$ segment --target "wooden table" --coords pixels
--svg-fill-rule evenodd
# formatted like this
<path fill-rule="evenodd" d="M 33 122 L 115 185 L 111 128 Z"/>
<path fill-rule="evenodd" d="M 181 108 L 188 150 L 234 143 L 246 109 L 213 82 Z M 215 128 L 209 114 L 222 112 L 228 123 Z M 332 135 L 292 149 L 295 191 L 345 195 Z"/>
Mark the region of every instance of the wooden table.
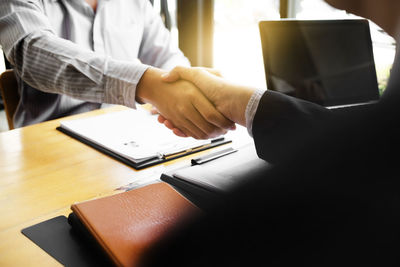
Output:
<path fill-rule="evenodd" d="M 19 232 L 24 228 L 60 215 L 67 216 L 70 212 L 70 205 L 73 203 L 120 192 L 117 188 L 132 183 L 147 183 L 157 180 L 162 172 L 172 166 L 188 161 L 189 157 L 170 162 L 160 166 L 137 171 L 63 134 L 56 130 L 60 120 L 55 120 L 35 125 L 0 133 L 0 266 L 60 266 L 58 262 Z M 119 106 L 73 116 L 68 119 L 90 116 L 122 110 L 126 108 Z"/>

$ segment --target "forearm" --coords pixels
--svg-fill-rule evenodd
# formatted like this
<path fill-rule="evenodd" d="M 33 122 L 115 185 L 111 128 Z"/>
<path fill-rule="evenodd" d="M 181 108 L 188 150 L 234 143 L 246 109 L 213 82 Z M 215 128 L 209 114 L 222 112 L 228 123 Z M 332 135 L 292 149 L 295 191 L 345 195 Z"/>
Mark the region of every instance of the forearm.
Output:
<path fill-rule="evenodd" d="M 103 103 L 120 104 L 132 107 L 135 107 L 135 94 L 136 86 L 147 66 L 137 62 L 133 63 L 116 61 L 97 54 L 91 51 L 83 50 L 78 46 L 68 41 L 64 40 L 45 32 L 37 32 L 27 36 L 16 45 L 10 49 L 7 55 L 9 60 L 14 66 L 15 70 L 24 81 L 33 87 L 44 92 L 68 95 L 78 99 L 94 102 Z"/>
<path fill-rule="evenodd" d="M 12 64 L 16 72 L 26 83 L 39 90 L 50 93 L 70 95 L 75 98 L 92 102 L 119 104 L 134 107 L 136 86 L 148 66 L 137 62 L 118 61 L 97 53 L 59 37 L 53 32 L 51 24 L 45 14 L 40 1 L 1 0 L 0 5 L 0 43 L 8 59 Z"/>

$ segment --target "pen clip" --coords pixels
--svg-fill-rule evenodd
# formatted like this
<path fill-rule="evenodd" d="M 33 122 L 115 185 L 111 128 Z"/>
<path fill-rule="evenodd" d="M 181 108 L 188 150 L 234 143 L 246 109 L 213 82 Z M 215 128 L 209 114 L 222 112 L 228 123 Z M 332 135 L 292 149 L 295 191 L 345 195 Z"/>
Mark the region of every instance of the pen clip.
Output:
<path fill-rule="evenodd" d="M 211 161 L 222 157 L 233 153 L 239 151 L 236 149 L 232 149 L 234 148 L 230 147 L 226 149 L 225 149 L 215 152 L 208 154 L 207 155 L 192 159 L 191 161 L 192 165 L 200 165 Z"/>

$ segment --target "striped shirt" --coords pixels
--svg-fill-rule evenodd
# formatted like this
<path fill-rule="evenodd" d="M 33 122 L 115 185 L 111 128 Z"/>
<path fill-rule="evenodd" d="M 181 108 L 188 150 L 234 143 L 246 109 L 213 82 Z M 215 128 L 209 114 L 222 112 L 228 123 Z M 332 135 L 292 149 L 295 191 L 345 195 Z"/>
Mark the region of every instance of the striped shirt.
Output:
<path fill-rule="evenodd" d="M 136 87 L 146 69 L 150 66 L 166 69 L 170 69 L 177 65 L 189 66 L 189 62 L 178 48 L 174 46 L 169 33 L 165 28 L 159 15 L 153 8 L 148 0 L 99 0 L 96 12 L 83 0 L 0 0 L 0 43 L 8 59 L 14 67 L 19 83 L 20 101 L 14 119 L 14 125 L 18 127 L 95 109 L 100 107 L 102 103 L 119 104 L 134 108 Z"/>

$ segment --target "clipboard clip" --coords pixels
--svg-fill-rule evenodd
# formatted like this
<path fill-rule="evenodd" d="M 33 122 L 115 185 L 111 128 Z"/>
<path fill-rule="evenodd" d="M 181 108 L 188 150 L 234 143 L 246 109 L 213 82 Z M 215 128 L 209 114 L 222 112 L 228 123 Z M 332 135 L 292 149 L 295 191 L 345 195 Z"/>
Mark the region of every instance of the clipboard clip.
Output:
<path fill-rule="evenodd" d="M 239 151 L 236 149 L 232 149 L 234 148 L 230 147 L 226 149 L 225 149 L 202 156 L 197 158 L 193 158 L 191 161 L 191 164 L 194 165 L 200 165 L 211 161 L 222 157 L 233 153 Z"/>
<path fill-rule="evenodd" d="M 158 157 L 166 160 L 177 157 L 203 150 L 209 147 L 214 143 L 223 141 L 225 138 L 223 137 L 219 137 L 221 138 L 212 139 L 210 142 L 193 147 L 186 148 L 169 152 L 159 153 Z"/>

